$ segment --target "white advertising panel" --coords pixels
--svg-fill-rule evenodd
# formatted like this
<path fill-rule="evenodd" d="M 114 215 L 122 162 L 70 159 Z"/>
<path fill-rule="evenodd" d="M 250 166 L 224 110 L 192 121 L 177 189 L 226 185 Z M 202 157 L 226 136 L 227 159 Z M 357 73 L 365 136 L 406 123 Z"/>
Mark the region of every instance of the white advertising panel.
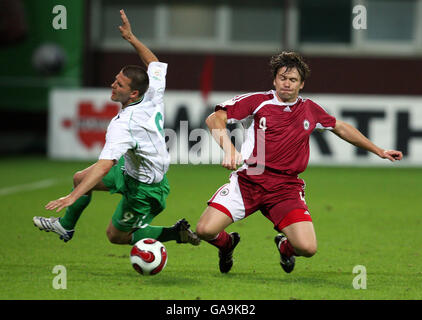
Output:
<path fill-rule="evenodd" d="M 422 97 L 353 95 L 302 95 L 317 103 L 338 119 L 352 124 L 379 146 L 386 149 L 397 149 L 404 152 L 405 157 L 399 166 L 422 166 Z M 110 89 L 54 89 L 50 95 L 48 153 L 51 158 L 62 159 L 96 160 L 104 144 L 105 134 L 109 121 L 118 113 L 120 106 L 109 99 Z M 205 124 L 206 117 L 212 112 L 215 105 L 242 93 L 219 92 L 211 93 L 206 102 L 199 91 L 167 91 L 165 97 L 165 131 L 169 150 L 173 163 L 186 164 L 219 164 L 223 153 L 210 135 Z M 323 165 L 348 165 L 352 166 L 385 165 L 389 162 L 347 143 L 331 132 L 315 132 L 311 136 L 310 143 L 311 151 L 310 164 Z M 244 133 L 239 126 L 231 126 L 231 135 L 236 145 L 240 146 Z"/>

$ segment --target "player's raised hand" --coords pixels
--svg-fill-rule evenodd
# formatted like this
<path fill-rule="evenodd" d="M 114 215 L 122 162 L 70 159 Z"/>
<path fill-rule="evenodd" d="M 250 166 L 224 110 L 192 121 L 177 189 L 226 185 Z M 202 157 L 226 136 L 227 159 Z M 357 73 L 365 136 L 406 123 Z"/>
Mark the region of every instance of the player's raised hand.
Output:
<path fill-rule="evenodd" d="M 403 156 L 402 152 L 394 150 L 384 150 L 380 158 L 387 159 L 393 162 L 397 160 L 402 160 Z"/>
<path fill-rule="evenodd" d="M 67 207 L 73 204 L 76 201 L 69 195 L 67 195 L 67 196 L 59 198 L 59 199 L 51 201 L 45 206 L 45 209 L 50 210 L 55 210 L 56 208 L 56 212 L 58 212 Z"/>
<path fill-rule="evenodd" d="M 133 36 L 131 28 L 130 23 L 123 9 L 119 11 L 121 12 L 120 13 L 122 21 L 122 26 L 119 26 L 119 29 L 121 33 L 121 36 L 126 40 L 131 40 L 129 39 Z"/>

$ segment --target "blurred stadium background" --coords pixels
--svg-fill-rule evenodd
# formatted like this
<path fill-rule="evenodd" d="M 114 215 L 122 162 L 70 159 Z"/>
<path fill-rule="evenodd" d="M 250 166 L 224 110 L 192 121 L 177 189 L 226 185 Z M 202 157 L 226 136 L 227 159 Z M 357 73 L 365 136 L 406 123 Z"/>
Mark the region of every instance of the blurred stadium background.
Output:
<path fill-rule="evenodd" d="M 353 123 L 382 146 L 402 149 L 412 165 L 418 164 L 422 126 L 418 110 L 422 110 L 422 0 L 336 0 L 223 1 L 145 1 L 80 0 L 64 1 L 3 0 L 0 5 L 1 25 L 0 109 L 2 116 L 0 151 L 1 155 L 38 154 L 71 159 L 75 152 L 54 155 L 48 152 L 50 136 L 57 137 L 70 128 L 75 128 L 75 112 L 87 117 L 87 121 L 79 121 L 78 133 L 72 132 L 75 143 L 80 143 L 87 153 L 78 158 L 90 158 L 98 154 L 98 148 L 92 151 L 92 144 L 100 143 L 106 121 L 117 109 L 108 102 L 108 86 L 124 64 L 139 64 L 138 57 L 131 47 L 121 38 L 117 28 L 120 24 L 119 9 L 124 8 L 131 22 L 134 33 L 154 51 L 161 61 L 169 63 L 167 87 L 170 96 L 175 95 L 168 104 L 176 108 L 166 121 L 166 127 L 175 129 L 180 120 L 190 120 L 189 128 L 203 126 L 203 119 L 211 111 L 214 100 L 219 103 L 223 97 L 253 91 L 265 91 L 272 88 L 272 80 L 267 67 L 270 56 L 282 50 L 295 50 L 302 53 L 311 66 L 312 74 L 301 95 L 315 97 L 328 95 L 330 101 L 341 101 L 344 96 L 347 105 L 353 104 L 353 96 L 361 98 L 357 109 L 332 108 L 333 113 Z M 367 9 L 367 29 L 353 29 L 353 20 L 356 16 L 352 9 L 359 4 Z M 53 102 L 55 109 L 75 109 L 74 114 L 55 118 L 50 115 Z M 79 99 L 69 106 L 69 95 L 52 94 L 58 89 L 72 89 L 70 96 Z M 323 155 L 328 155 L 324 141 L 318 138 L 314 141 Z M 63 12 L 59 8 L 53 9 L 59 4 L 65 7 L 65 20 L 58 20 Z M 365 160 L 365 153 L 353 151 L 357 158 Z M 392 137 L 384 141 L 377 138 L 384 134 Z M 64 28 L 54 28 L 53 19 Z M 183 93 L 186 101 L 179 97 L 176 93 Z M 97 119 L 90 122 L 90 116 Z M 51 125 L 55 121 L 58 128 Z"/>

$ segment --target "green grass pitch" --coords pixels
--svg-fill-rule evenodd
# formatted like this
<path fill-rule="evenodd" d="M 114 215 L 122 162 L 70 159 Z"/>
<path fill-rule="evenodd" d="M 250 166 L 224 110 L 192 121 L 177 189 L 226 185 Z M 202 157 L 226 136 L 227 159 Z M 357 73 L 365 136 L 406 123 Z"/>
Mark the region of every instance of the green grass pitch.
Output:
<path fill-rule="evenodd" d="M 41 232 L 32 225 L 33 215 L 56 215 L 43 209 L 48 201 L 67 194 L 71 187 L 72 173 L 85 167 L 90 163 L 57 161 L 40 158 L 10 158 L 0 160 L 0 209 L 2 220 L 0 227 L 0 299 L 37 300 L 85 299 L 150 300 L 275 300 L 312 299 L 371 300 L 422 299 L 422 256 L 421 217 L 422 170 L 418 168 L 404 168 L 393 165 L 383 168 L 309 167 L 301 177 L 307 182 L 306 199 L 312 215 L 318 239 L 318 253 L 312 258 L 298 258 L 294 272 L 286 275 L 279 266 L 279 256 L 273 241 L 276 232 L 269 221 L 258 212 L 245 220 L 232 225 L 227 230 L 240 232 L 241 241 L 234 254 L 235 265 L 229 274 L 220 274 L 218 268 L 217 249 L 204 242 L 198 247 L 167 242 L 168 262 L 163 272 L 153 277 L 143 277 L 133 270 L 129 261 L 130 247 L 110 244 L 106 238 L 105 231 L 120 196 L 97 192 L 79 221 L 74 238 L 68 243 L 61 242 L 56 234 Z M 153 222 L 157 225 L 171 225 L 184 216 L 194 228 L 213 192 L 228 180 L 229 172 L 217 165 L 184 166 L 172 165 L 168 174 L 171 190 L 166 209 Z M 59 264 L 66 268 L 67 289 L 55 289 L 52 284 L 56 276 L 52 269 Z M 362 274 L 352 272 L 358 264 L 366 268 L 366 289 L 354 289 L 353 282 L 355 277 Z"/>

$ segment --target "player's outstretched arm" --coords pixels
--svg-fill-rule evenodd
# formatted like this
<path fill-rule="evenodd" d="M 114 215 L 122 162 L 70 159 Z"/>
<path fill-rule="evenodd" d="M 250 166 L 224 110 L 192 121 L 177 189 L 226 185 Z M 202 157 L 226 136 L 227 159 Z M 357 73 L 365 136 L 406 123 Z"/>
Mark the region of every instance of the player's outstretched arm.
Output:
<path fill-rule="evenodd" d="M 373 143 L 367 138 L 358 130 L 351 125 L 343 121 L 337 120 L 335 128 L 332 131 L 338 136 L 344 140 L 358 147 L 362 148 L 371 152 L 375 154 L 384 159 L 387 159 L 393 162 L 397 160 L 401 160 L 403 157 L 402 152 L 394 150 L 385 150 L 377 146 Z"/>
<path fill-rule="evenodd" d="M 130 43 L 135 49 L 139 56 L 143 62 L 147 67 L 152 62 L 159 61 L 152 51 L 141 42 L 132 32 L 130 23 L 123 9 L 119 11 L 120 13 L 122 21 L 122 26 L 118 26 L 122 37 Z"/>
<path fill-rule="evenodd" d="M 71 206 L 75 201 L 88 192 L 93 189 L 110 170 L 114 163 L 114 160 L 101 160 L 103 159 L 97 161 L 90 171 L 72 192 L 66 196 L 60 198 L 49 202 L 45 207 L 48 210 L 56 210 L 56 213 L 60 211 L 64 208 Z"/>

